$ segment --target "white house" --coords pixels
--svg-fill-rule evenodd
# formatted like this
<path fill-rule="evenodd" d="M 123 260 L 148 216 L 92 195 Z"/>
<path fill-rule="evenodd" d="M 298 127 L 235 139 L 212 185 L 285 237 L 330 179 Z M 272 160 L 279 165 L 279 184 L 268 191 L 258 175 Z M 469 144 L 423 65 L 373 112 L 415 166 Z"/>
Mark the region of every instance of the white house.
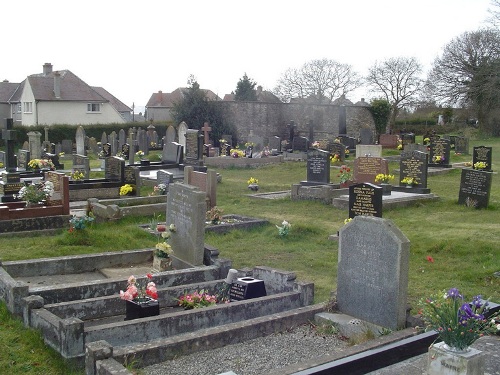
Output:
<path fill-rule="evenodd" d="M 8 101 L 11 111 L 10 115 L 16 122 L 26 126 L 62 124 L 80 125 L 93 124 L 124 123 L 132 120 L 132 109 L 127 106 L 101 87 L 91 87 L 69 70 L 53 71 L 52 64 L 46 62 L 43 66 L 43 73 L 30 75 L 23 81 L 11 96 Z"/>

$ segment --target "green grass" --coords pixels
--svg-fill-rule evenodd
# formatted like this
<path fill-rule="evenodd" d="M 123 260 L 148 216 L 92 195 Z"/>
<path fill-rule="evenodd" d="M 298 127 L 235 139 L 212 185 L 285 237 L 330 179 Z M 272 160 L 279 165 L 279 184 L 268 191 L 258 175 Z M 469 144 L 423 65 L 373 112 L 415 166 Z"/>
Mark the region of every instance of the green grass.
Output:
<path fill-rule="evenodd" d="M 235 231 L 225 234 L 207 233 L 205 242 L 219 249 L 221 257 L 231 259 L 234 269 L 262 265 L 295 272 L 299 281 L 315 282 L 315 302 L 327 301 L 336 286 L 338 242 L 328 240 L 328 236 L 337 232 L 348 215 L 347 210 L 341 210 L 314 201 L 266 200 L 250 198 L 246 182 L 252 176 L 259 180 L 260 192 L 290 190 L 291 185 L 306 179 L 306 162 L 288 162 L 278 166 L 268 166 L 256 169 L 249 168 L 220 170 L 222 181 L 217 187 L 218 206 L 224 210 L 224 214 L 237 214 L 267 219 L 271 224 L 248 231 Z M 456 170 L 444 175 L 429 176 L 428 187 L 441 198 L 437 201 L 424 203 L 417 206 L 383 211 L 384 218 L 392 220 L 411 241 L 409 279 L 409 302 L 413 307 L 420 298 L 442 289 L 457 287 L 467 296 L 480 294 L 500 303 L 500 278 L 494 277 L 494 273 L 500 270 L 500 186 L 496 173 L 493 178 L 489 207 L 481 211 L 457 205 L 461 171 Z M 152 247 L 156 240 L 139 228 L 138 224 L 148 224 L 152 217 L 124 218 L 119 221 L 95 224 L 84 233 L 73 235 L 65 231 L 53 236 L 0 238 L 0 258 L 4 261 Z M 44 347 L 38 333 L 23 328 L 21 323 L 6 312 L 4 305 L 0 305 L 1 323 L 0 343 L 5 349 L 0 352 L 0 368 L 12 368 L 11 374 L 47 374 L 72 373 L 70 368 L 52 351 Z M 493 146 L 493 170 L 500 170 L 500 138 L 471 141 L 470 152 L 474 145 Z M 292 224 L 290 235 L 280 239 L 275 225 L 280 225 L 284 219 Z M 452 162 L 472 161 L 471 155 L 452 155 Z M 337 182 L 336 169 L 332 167 L 331 182 Z M 398 163 L 390 162 L 390 172 L 398 168 Z M 426 257 L 433 257 L 434 263 L 429 262 Z"/>

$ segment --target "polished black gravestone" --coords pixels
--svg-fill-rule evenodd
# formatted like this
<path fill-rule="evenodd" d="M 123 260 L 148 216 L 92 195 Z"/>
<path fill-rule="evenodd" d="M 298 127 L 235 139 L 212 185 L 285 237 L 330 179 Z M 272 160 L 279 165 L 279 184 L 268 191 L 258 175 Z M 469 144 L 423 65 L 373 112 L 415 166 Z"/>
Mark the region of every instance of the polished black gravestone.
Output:
<path fill-rule="evenodd" d="M 479 146 L 473 148 L 473 165 L 478 162 L 484 162 L 486 165 L 485 171 L 492 171 L 491 167 L 492 165 L 492 147 Z"/>
<path fill-rule="evenodd" d="M 349 186 L 349 218 L 353 218 L 360 215 L 369 216 L 382 217 L 382 202 L 383 188 L 379 186 L 369 183 L 363 183 Z"/>
<path fill-rule="evenodd" d="M 302 183 L 305 184 L 313 185 L 320 184 L 330 184 L 330 156 L 328 151 L 317 149 L 310 149 L 307 153 L 307 181 Z"/>
<path fill-rule="evenodd" d="M 492 176 L 492 172 L 469 169 L 462 169 L 462 170 L 458 204 L 478 208 L 487 208 L 491 189 Z"/>
<path fill-rule="evenodd" d="M 230 301 L 237 301 L 256 298 L 262 297 L 267 295 L 265 287 L 264 281 L 250 277 L 239 278 L 233 282 L 229 292 Z"/>

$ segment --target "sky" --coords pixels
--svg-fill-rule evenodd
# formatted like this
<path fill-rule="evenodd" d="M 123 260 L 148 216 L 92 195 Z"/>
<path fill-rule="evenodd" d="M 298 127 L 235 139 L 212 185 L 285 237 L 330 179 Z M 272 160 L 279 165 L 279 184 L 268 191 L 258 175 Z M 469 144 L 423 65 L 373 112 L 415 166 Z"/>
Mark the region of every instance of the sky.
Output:
<path fill-rule="evenodd" d="M 0 4 L 1 24 L 4 45 L 0 66 L 0 79 L 19 83 L 31 74 L 41 73 L 43 63 L 52 63 L 54 71 L 68 69 L 90 85 L 102 87 L 130 107 L 134 104 L 136 113 L 141 112 L 152 94 L 159 91 L 170 92 L 179 87 L 186 87 L 188 78 L 192 73 L 202 88 L 211 90 L 221 97 L 235 90 L 238 81 L 245 73 L 265 90 L 272 90 L 280 77 L 288 68 L 298 68 L 308 61 L 325 58 L 349 65 L 363 77 L 375 62 L 394 57 L 416 57 L 426 73 L 445 45 L 463 33 L 485 27 L 491 0 L 310 0 L 306 1 L 260 0 L 248 1 L 226 0 L 201 1 L 123 0 L 50 1 L 26 0 L 21 5 L 11 1 Z M 374 95 L 363 88 L 347 96 L 355 103 L 363 97 L 368 101 Z"/>

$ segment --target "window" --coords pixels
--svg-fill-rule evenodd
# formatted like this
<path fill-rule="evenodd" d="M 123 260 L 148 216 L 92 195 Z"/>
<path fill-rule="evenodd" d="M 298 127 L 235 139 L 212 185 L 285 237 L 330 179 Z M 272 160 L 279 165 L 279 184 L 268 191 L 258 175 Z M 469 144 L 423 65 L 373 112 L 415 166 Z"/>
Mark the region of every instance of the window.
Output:
<path fill-rule="evenodd" d="M 21 103 L 18 103 L 17 108 L 17 113 L 21 113 L 22 111 L 22 107 Z"/>
<path fill-rule="evenodd" d="M 23 102 L 24 108 L 24 113 L 32 113 L 32 102 Z"/>
<path fill-rule="evenodd" d="M 87 106 L 87 112 L 100 112 L 100 103 L 88 103 Z"/>

